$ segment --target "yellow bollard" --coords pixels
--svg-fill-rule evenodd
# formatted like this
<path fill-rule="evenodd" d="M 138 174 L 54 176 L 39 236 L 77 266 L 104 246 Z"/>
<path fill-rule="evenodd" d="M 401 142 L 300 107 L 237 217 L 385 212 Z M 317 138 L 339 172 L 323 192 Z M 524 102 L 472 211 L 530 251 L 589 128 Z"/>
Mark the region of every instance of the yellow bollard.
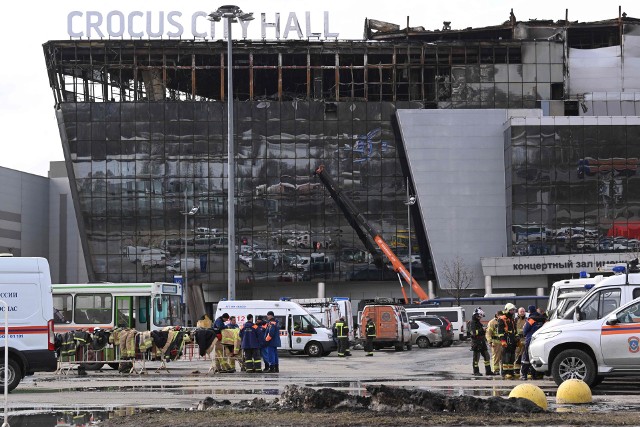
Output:
<path fill-rule="evenodd" d="M 592 403 L 592 395 L 591 390 L 587 384 L 583 381 L 578 379 L 570 379 L 563 382 L 558 388 L 556 395 L 556 403 L 561 404 L 577 404 Z"/>
<path fill-rule="evenodd" d="M 548 404 L 546 396 L 542 390 L 538 386 L 531 384 L 521 384 L 517 386 L 510 392 L 509 397 L 522 398 L 529 400 L 537 405 L 543 409 L 548 410 Z"/>

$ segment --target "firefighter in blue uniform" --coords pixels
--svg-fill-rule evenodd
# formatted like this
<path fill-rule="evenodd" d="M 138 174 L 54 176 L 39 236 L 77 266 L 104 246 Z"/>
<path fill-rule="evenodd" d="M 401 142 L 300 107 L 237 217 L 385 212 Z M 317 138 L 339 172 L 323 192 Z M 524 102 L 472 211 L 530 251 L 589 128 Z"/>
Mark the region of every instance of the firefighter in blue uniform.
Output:
<path fill-rule="evenodd" d="M 265 372 L 275 373 L 279 372 L 279 366 L 278 349 L 281 345 L 280 334 L 280 326 L 278 321 L 274 316 L 274 312 L 270 310 L 267 314 L 267 322 L 265 334 L 267 357 L 266 363 L 267 363 L 270 369 Z"/>
<path fill-rule="evenodd" d="M 260 354 L 261 342 L 261 332 L 258 330 L 259 326 L 253 323 L 253 316 L 249 313 L 246 317 L 246 321 L 243 326 L 240 332 L 241 342 L 241 348 L 242 348 L 245 360 L 246 373 L 262 372 L 261 365 L 262 363 Z"/>

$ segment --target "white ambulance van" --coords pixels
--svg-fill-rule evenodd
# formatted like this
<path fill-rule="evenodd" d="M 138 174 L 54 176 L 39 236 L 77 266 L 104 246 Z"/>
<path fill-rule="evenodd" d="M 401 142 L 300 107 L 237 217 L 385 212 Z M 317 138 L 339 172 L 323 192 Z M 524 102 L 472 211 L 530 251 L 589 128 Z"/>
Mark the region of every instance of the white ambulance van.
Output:
<path fill-rule="evenodd" d="M 252 314 L 255 322 L 259 316 L 266 320 L 268 311 L 273 311 L 280 325 L 281 350 L 302 351 L 309 356 L 313 357 L 326 356 L 337 349 L 337 345 L 333 338 L 332 332 L 299 304 L 291 301 L 247 300 L 243 301 L 220 301 L 217 306 L 215 318 L 220 317 L 224 312 L 236 317 L 238 325 L 242 328 L 248 314 Z"/>
<path fill-rule="evenodd" d="M 14 390 L 25 376 L 38 371 L 55 371 L 57 366 L 54 348 L 54 336 L 53 305 L 50 273 L 48 261 L 44 258 L 2 257 L 0 259 L 0 300 L 7 302 L 9 331 L 8 390 Z M 0 346 L 4 347 L 5 338 L 4 319 L 5 306 L 0 303 Z M 4 385 L 4 348 L 0 353 L 0 384 Z"/>
<path fill-rule="evenodd" d="M 351 343 L 355 342 L 355 335 L 354 320 L 351 301 L 349 297 L 335 297 L 331 298 L 317 298 L 293 299 L 291 300 L 299 304 L 323 323 L 328 328 L 332 328 L 332 325 L 338 321 L 340 317 L 344 317 L 349 329 L 348 336 Z"/>

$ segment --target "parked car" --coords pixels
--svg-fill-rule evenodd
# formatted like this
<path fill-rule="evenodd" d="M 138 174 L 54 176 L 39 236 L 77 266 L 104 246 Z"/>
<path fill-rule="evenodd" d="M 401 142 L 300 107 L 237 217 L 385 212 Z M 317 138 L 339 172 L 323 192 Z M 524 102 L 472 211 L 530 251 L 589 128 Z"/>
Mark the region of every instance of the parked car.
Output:
<path fill-rule="evenodd" d="M 442 316 L 428 315 L 429 316 L 415 317 L 411 320 L 417 321 L 421 321 L 426 323 L 431 326 L 435 326 L 440 328 L 441 332 L 442 340 L 442 344 L 435 346 L 442 346 L 446 347 L 452 345 L 454 338 L 454 334 L 453 329 L 451 324 L 447 318 Z"/>
<path fill-rule="evenodd" d="M 427 348 L 433 345 L 438 346 L 442 346 L 442 335 L 440 327 L 430 325 L 421 321 L 410 320 L 411 335 L 412 343 L 420 348 Z"/>

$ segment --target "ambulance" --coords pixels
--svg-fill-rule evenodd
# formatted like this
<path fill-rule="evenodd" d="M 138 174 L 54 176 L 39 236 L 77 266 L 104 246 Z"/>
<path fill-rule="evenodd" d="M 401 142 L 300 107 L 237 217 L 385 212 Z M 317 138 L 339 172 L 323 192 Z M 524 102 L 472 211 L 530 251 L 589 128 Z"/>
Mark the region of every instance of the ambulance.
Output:
<path fill-rule="evenodd" d="M 0 345 L 4 348 L 5 338 L 5 316 L 8 312 L 8 363 L 5 359 L 5 352 L 0 350 L 0 382 L 4 387 L 4 376 L 5 362 L 8 367 L 8 391 L 15 389 L 24 377 L 39 371 L 55 371 L 57 367 L 54 349 L 54 332 L 53 305 L 49 264 L 45 258 L 35 258 L 0 256 L 0 302 L 0 338 Z"/>
<path fill-rule="evenodd" d="M 292 301 L 246 300 L 242 301 L 220 301 L 217 306 L 215 317 L 220 317 L 223 313 L 227 313 L 231 316 L 235 316 L 240 329 L 246 321 L 247 314 L 253 315 L 254 322 L 260 317 L 267 319 L 266 313 L 272 310 L 280 326 L 281 345 L 280 350 L 288 350 L 294 352 L 302 352 L 312 357 L 326 356 L 337 349 L 337 345 L 333 338 L 332 332 L 315 317 L 299 304 Z"/>

